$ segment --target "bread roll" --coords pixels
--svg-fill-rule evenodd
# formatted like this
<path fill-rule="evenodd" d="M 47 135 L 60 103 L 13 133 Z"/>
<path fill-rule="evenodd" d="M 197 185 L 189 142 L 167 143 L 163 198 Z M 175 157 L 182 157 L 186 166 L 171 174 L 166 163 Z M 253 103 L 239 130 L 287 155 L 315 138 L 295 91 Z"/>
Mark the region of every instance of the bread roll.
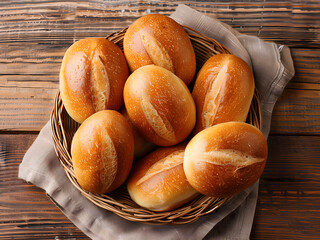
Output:
<path fill-rule="evenodd" d="M 266 163 L 267 155 L 267 143 L 265 138 L 259 129 L 251 125 L 240 122 L 229 122 L 219 124 L 204 130 L 197 134 L 189 143 L 186 147 L 183 166 L 186 176 L 193 188 L 205 195 L 216 197 L 230 197 L 244 190 L 254 184 L 259 178 L 262 173 Z"/>
<path fill-rule="evenodd" d="M 72 143 L 71 150 L 72 160 L 76 178 L 78 182 L 84 190 L 99 194 L 110 192 L 120 186 L 127 178 L 131 169 L 133 159 L 134 147 L 134 143 L 132 131 L 130 126 L 126 119 L 118 112 L 111 110 L 103 110 L 92 115 L 84 121 L 75 134 Z"/>
<path fill-rule="evenodd" d="M 185 145 L 183 146 L 178 146 L 167 148 L 161 148 L 148 155 L 134 165 L 127 185 L 130 196 L 138 205 L 154 211 L 164 211 L 171 210 L 180 206 L 197 196 L 198 194 L 189 184 L 185 176 L 183 168 L 183 161 Z"/>
<path fill-rule="evenodd" d="M 126 61 L 122 52 L 119 47 L 110 41 L 103 38 L 87 38 L 74 43 L 66 52 L 63 59 L 60 72 L 60 92 L 63 103 L 69 115 L 77 122 L 81 123 L 89 116 L 98 111 L 108 109 L 118 110 L 122 104 L 123 98 L 123 90 L 124 84 L 128 76 L 128 69 Z"/>
<path fill-rule="evenodd" d="M 127 120 L 132 129 L 134 140 L 134 159 L 138 159 L 143 157 L 152 150 L 155 146 L 154 144 L 148 141 L 141 136 L 141 135 L 132 123 L 125 108 L 123 108 L 121 112 L 122 114 Z"/>
<path fill-rule="evenodd" d="M 253 74 L 250 68 L 242 59 L 230 54 L 220 54 L 212 57 L 205 63 L 199 72 L 195 84 L 192 94 L 197 108 L 197 121 L 195 131 L 196 133 L 204 129 L 219 123 L 231 121 L 245 121 L 250 107 L 254 92 L 255 87 Z"/>
<path fill-rule="evenodd" d="M 174 73 L 188 85 L 193 79 L 196 69 L 196 60 L 194 50 L 188 35 L 182 26 L 169 17 L 159 14 L 151 14 L 142 17 L 135 21 L 128 29 L 124 37 L 124 52 L 130 68 L 132 72 L 141 67 L 146 65 L 153 64 L 163 67 Z"/>
<path fill-rule="evenodd" d="M 184 82 L 171 72 L 161 67 L 153 65 L 149 65 L 140 68 L 130 75 L 124 87 L 124 100 L 127 111 L 131 121 L 145 139 L 153 143 L 162 146 L 171 146 L 183 141 L 191 132 L 195 124 L 196 115 L 194 102 L 190 93 Z"/>

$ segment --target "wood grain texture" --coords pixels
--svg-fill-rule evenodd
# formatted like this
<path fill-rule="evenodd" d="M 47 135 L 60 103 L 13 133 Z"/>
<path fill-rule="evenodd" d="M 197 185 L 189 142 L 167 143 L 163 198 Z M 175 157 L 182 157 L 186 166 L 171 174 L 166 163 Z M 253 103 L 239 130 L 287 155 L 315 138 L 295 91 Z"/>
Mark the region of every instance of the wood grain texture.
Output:
<path fill-rule="evenodd" d="M 314 0 L 304 1 L 295 0 L 282 2 L 269 0 L 249 1 L 239 1 L 235 2 L 225 1 L 214 2 L 210 1 L 149 1 L 145 0 L 135 1 L 66 1 L 59 3 L 44 0 L 34 1 L 21 1 L 5 1 L 1 3 L 3 24 L 0 25 L 0 34 L 1 42 L 24 42 L 32 39 L 37 42 L 69 41 L 94 35 L 104 35 L 127 26 L 132 21 L 142 15 L 155 12 L 167 15 L 171 14 L 179 3 L 183 3 L 210 16 L 216 16 L 228 24 L 246 34 L 257 35 L 262 38 L 293 46 L 310 46 L 315 47 L 319 46 L 319 33 L 320 7 L 319 2 Z"/>
<path fill-rule="evenodd" d="M 269 155 L 266 167 L 261 179 L 258 203 L 251 238 L 254 239 L 316 239 L 320 233 L 318 226 L 320 219 L 320 166 L 319 162 L 320 150 L 320 136 L 271 136 L 268 141 L 269 147 Z M 0 239 L 81 239 L 86 238 L 60 211 L 49 199 L 42 190 L 17 178 L 19 164 L 25 152 L 37 136 L 33 134 L 0 134 L 0 163 L 1 167 L 0 178 Z"/>
<path fill-rule="evenodd" d="M 273 135 L 278 134 L 287 134 L 291 135 L 295 134 L 310 135 L 320 135 L 320 96 L 319 83 L 315 87 L 309 84 L 300 84 L 300 89 L 293 89 L 287 88 L 279 99 L 275 106 L 274 111 L 272 115 L 271 132 L 269 132 Z"/>
<path fill-rule="evenodd" d="M 26 151 L 35 139 L 36 135 L 28 134 L 26 135 L 0 135 L 0 225 L 0 239 L 88 239 L 78 228 L 74 226 L 50 200 L 46 195 L 44 191 L 22 180 L 17 178 L 18 174 L 18 168 Z"/>
<path fill-rule="evenodd" d="M 253 227 L 251 235 L 252 239 L 319 239 L 320 233 L 319 223 L 320 223 L 320 143 L 320 136 L 271 136 L 268 141 L 269 147 L 269 155 L 264 173 L 261 178 L 260 183 L 259 195 Z"/>
<path fill-rule="evenodd" d="M 58 78 L 60 65 L 64 52 L 69 45 L 52 48 L 48 45 L 36 45 L 27 49 L 15 43 L 4 48 L 5 55 L 0 55 L 0 69 L 4 69 L 4 74 L 0 76 L 0 130 L 5 131 L 20 130 L 39 131 L 45 123 L 49 120 L 49 116 L 53 106 L 53 102 L 59 85 Z M 311 49 L 293 48 L 292 53 L 296 70 L 296 76 L 289 84 L 276 105 L 273 115 L 271 134 L 320 134 L 320 83 L 319 79 L 320 69 L 320 49 Z"/>

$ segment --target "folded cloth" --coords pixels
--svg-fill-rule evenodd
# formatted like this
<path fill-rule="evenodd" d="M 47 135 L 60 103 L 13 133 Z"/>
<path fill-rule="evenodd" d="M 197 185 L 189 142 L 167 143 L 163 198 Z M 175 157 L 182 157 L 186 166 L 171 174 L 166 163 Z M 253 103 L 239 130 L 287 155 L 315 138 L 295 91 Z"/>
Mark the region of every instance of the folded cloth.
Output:
<path fill-rule="evenodd" d="M 156 226 L 127 221 L 108 211 L 98 207 L 82 196 L 69 180 L 59 162 L 54 151 L 49 121 L 44 127 L 35 141 L 25 155 L 19 167 L 19 177 L 45 190 L 52 200 L 71 221 L 82 231 L 93 239 L 176 239 L 248 239 L 250 234 L 258 192 L 258 182 L 251 187 L 229 200 L 214 213 L 199 218 L 196 222 L 182 225 L 166 225 Z M 208 17 L 184 5 L 179 5 L 171 17 L 181 24 L 186 25 L 206 35 L 215 39 L 226 46 L 236 55 L 244 59 L 253 69 L 257 87 L 261 96 L 262 118 L 263 133 L 267 136 L 269 132 L 272 110 L 275 103 L 287 83 L 294 76 L 294 69 L 289 49 L 283 45 L 279 47 L 274 43 L 266 43 L 258 38 L 241 34 L 216 19 Z"/>

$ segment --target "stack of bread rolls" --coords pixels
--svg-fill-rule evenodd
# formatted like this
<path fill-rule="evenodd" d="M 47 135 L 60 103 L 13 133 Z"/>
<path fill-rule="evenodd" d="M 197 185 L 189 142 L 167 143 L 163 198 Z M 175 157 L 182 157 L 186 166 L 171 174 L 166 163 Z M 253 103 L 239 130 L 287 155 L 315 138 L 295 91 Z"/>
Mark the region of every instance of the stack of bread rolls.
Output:
<path fill-rule="evenodd" d="M 196 59 L 194 50 L 188 34 L 183 27 L 170 18 L 159 14 L 150 14 L 136 20 L 127 30 L 123 42 L 123 52 L 117 45 L 103 38 L 90 38 L 81 40 L 73 44 L 65 53 L 60 72 L 60 90 L 63 103 L 70 117 L 81 124 L 73 138 L 71 148 L 72 163 L 77 181 L 84 190 L 97 194 L 104 194 L 114 190 L 126 182 L 128 191 L 133 201 L 142 207 L 155 211 L 169 211 L 186 203 L 201 194 L 214 197 L 229 197 L 239 193 L 256 182 L 262 173 L 267 159 L 267 145 L 266 140 L 260 130 L 253 126 L 245 123 L 255 88 L 253 75 L 249 66 L 241 59 L 231 54 L 221 54 L 210 57 L 196 76 Z"/>

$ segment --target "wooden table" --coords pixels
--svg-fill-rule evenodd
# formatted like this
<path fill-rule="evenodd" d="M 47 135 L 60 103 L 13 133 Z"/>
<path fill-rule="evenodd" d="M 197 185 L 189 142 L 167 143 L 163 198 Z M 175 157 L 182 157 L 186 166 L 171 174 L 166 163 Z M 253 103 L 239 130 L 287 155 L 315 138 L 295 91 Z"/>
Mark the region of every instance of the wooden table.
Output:
<path fill-rule="evenodd" d="M 49 199 L 44 191 L 17 178 L 18 168 L 24 154 L 36 137 L 39 131 L 48 120 L 53 106 L 53 100 L 58 88 L 58 77 L 60 64 L 65 51 L 74 41 L 87 37 L 104 37 L 110 33 L 126 27 L 137 18 L 148 13 L 159 13 L 168 15 L 173 12 L 179 2 L 153 1 L 67 1 L 59 3 L 55 1 L 29 1 L 12 0 L 0 2 L 0 231 L 0 239 L 82 239 L 87 237 L 70 222 Z M 274 1 L 259 1 L 255 3 L 239 1 L 185 1 L 184 3 L 210 16 L 216 15 L 221 20 L 243 33 L 261 37 L 261 38 L 290 46 L 296 69 L 296 75 L 286 88 L 275 107 L 272 120 L 271 134 L 268 140 L 269 148 L 269 156 L 266 168 L 261 179 L 258 203 L 251 236 L 252 239 L 320 239 L 320 88 L 320 0 L 298 1 Z"/>

